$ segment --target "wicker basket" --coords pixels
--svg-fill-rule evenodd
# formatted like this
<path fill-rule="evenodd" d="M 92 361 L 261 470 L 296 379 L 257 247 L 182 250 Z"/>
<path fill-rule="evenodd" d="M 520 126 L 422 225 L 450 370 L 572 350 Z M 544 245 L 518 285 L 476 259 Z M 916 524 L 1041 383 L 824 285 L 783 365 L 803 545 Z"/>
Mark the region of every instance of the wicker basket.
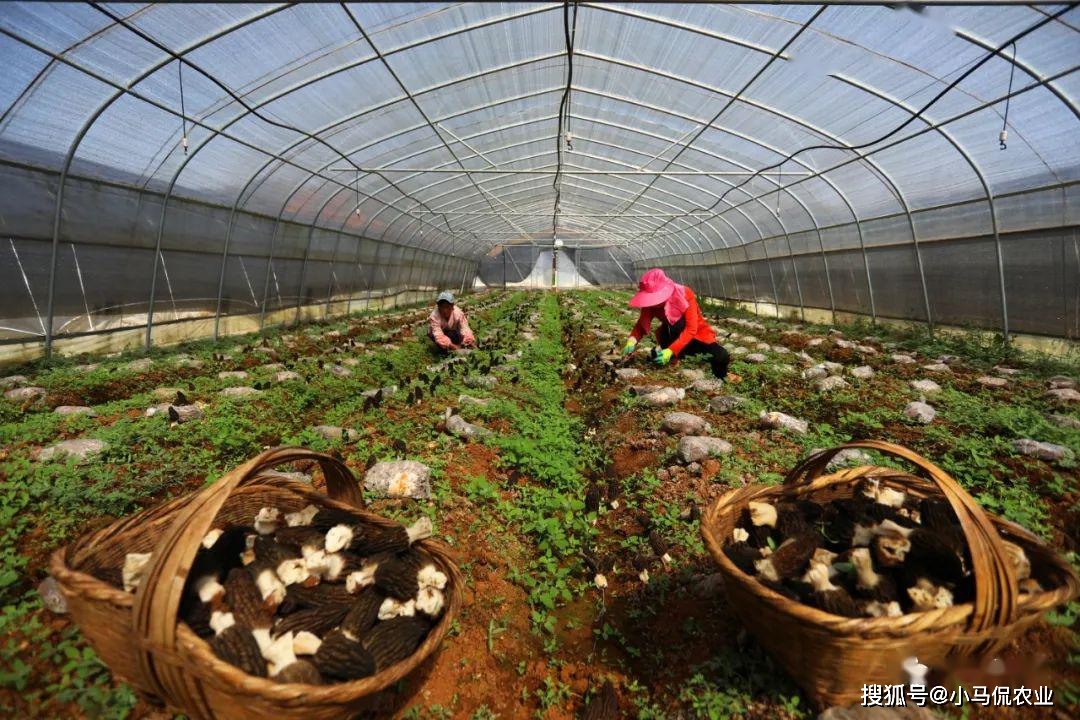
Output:
<path fill-rule="evenodd" d="M 902 447 L 881 441 L 861 441 L 826 450 L 809 457 L 793 469 L 782 486 L 748 486 L 724 494 L 704 514 L 701 525 L 704 541 L 719 566 L 731 604 L 746 626 L 816 704 L 823 706 L 846 705 L 860 701 L 863 684 L 904 684 L 901 661 L 912 654 L 931 667 L 939 667 L 947 657 L 979 656 L 996 651 L 1040 619 L 1043 613 L 1078 596 L 1080 581 L 1070 566 L 1035 536 L 1014 523 L 988 515 L 955 480 L 921 456 Z M 919 497 L 944 495 L 959 518 L 973 561 L 975 592 L 973 603 L 897 617 L 851 618 L 836 616 L 781 596 L 738 569 L 723 551 L 749 502 L 806 499 L 822 502 L 853 497 L 860 478 L 878 477 L 882 484 Z M 873 449 L 911 462 L 927 474 L 929 481 L 891 468 L 861 466 L 822 476 L 829 461 L 844 448 Z M 1001 538 L 1023 547 L 1031 561 L 1034 575 L 1053 588 L 1041 593 L 1019 595 L 1014 570 L 1007 558 Z"/>
<path fill-rule="evenodd" d="M 331 456 L 296 448 L 279 448 L 265 452 L 232 471 L 207 488 L 134 515 L 88 535 L 52 554 L 50 570 L 68 601 L 70 613 L 96 652 L 117 677 L 129 683 L 145 698 L 195 719 L 266 718 L 316 720 L 388 713 L 409 698 L 388 687 L 413 673 L 418 678 L 430 671 L 431 659 L 460 608 L 463 579 L 442 543 L 428 539 L 413 545 L 432 558 L 447 576 L 446 605 L 441 618 L 411 657 L 370 677 L 356 681 L 317 686 L 281 683 L 249 675 L 220 659 L 187 625 L 176 621 L 186 578 L 201 542 L 215 518 L 234 523 L 249 523 L 259 508 L 270 504 L 290 513 L 311 504 L 349 509 L 360 521 L 385 527 L 395 523 L 365 510 L 358 483 L 348 468 Z M 121 566 L 127 553 L 153 551 L 151 566 L 134 596 L 95 577 L 90 573 Z M 307 484 L 282 477 L 271 469 L 284 463 L 315 460 L 320 464 L 326 481 L 327 495 Z"/>

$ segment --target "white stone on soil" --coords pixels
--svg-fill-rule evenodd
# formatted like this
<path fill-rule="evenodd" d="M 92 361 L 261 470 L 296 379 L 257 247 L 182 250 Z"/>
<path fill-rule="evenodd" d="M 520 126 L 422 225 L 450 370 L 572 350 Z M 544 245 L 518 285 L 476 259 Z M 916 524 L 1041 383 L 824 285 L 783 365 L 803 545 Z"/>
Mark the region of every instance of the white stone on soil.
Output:
<path fill-rule="evenodd" d="M 490 389 L 495 387 L 498 381 L 496 377 L 491 375 L 473 375 L 465 378 L 463 382 L 468 387 L 476 389 Z"/>
<path fill-rule="evenodd" d="M 915 401 L 908 404 L 903 411 L 905 417 L 921 424 L 930 424 L 936 418 L 936 410 L 927 403 L 919 401 Z"/>
<path fill-rule="evenodd" d="M 711 427 L 705 419 L 699 416 L 683 412 L 673 412 L 665 415 L 661 422 L 661 429 L 668 433 L 682 435 L 702 434 L 710 431 Z"/>
<path fill-rule="evenodd" d="M 734 357 L 739 356 L 746 355 L 750 352 L 746 347 L 738 346 L 730 350 L 730 355 Z"/>
<path fill-rule="evenodd" d="M 900 364 L 913 364 L 917 361 L 910 355 L 902 353 L 894 353 L 890 355 L 890 359 L 894 362 Z"/>
<path fill-rule="evenodd" d="M 315 433 L 327 440 L 341 440 L 344 442 L 351 442 L 359 437 L 359 432 L 355 429 L 329 425 L 322 425 L 312 428 Z"/>
<path fill-rule="evenodd" d="M 256 389 L 251 387 L 243 386 L 235 387 L 226 388 L 221 391 L 221 395 L 228 397 L 249 397 L 262 394 L 262 391 Z"/>
<path fill-rule="evenodd" d="M 1028 439 L 1018 439 L 1013 441 L 1012 446 L 1017 453 L 1038 458 L 1048 462 L 1058 462 L 1072 459 L 1074 455 L 1070 449 L 1060 445 Z"/>
<path fill-rule="evenodd" d="M 85 438 L 63 441 L 42 450 L 37 458 L 42 461 L 47 461 L 55 459 L 62 459 L 68 456 L 74 457 L 81 463 L 102 452 L 107 448 L 107 444 L 101 440 Z"/>
<path fill-rule="evenodd" d="M 21 403 L 36 402 L 42 400 L 46 394 L 46 389 L 39 387 L 30 386 L 28 387 L 22 387 L 9 390 L 4 393 L 4 397 L 11 401 Z"/>
<path fill-rule="evenodd" d="M 684 368 L 679 371 L 679 374 L 691 381 L 703 380 L 705 376 L 704 370 Z"/>
<path fill-rule="evenodd" d="M 1048 387 L 1051 389 L 1076 389 L 1076 381 L 1070 377 L 1058 375 L 1048 379 Z"/>
<path fill-rule="evenodd" d="M 716 378 L 707 378 L 694 381 L 689 387 L 689 389 L 697 392 L 701 392 L 708 395 L 713 395 L 718 394 L 724 391 L 725 385 L 724 381 Z"/>
<path fill-rule="evenodd" d="M 802 371 L 801 375 L 804 380 L 819 380 L 828 377 L 829 373 L 824 367 L 820 365 L 808 368 Z"/>
<path fill-rule="evenodd" d="M 13 375 L 0 378 L 0 388 L 11 388 L 26 385 L 29 381 L 28 377 L 24 375 Z"/>
<path fill-rule="evenodd" d="M 679 458 L 684 464 L 698 462 L 708 457 L 728 454 L 733 451 L 732 445 L 723 439 L 706 436 L 684 436 L 679 441 L 676 452 Z"/>
<path fill-rule="evenodd" d="M 286 370 L 282 370 L 274 374 L 272 381 L 275 383 L 281 383 L 293 381 L 303 381 L 303 377 L 297 372 Z"/>
<path fill-rule="evenodd" d="M 759 416 L 759 425 L 766 428 L 787 430 L 801 435 L 808 433 L 808 422 L 793 417 L 781 412 L 774 411 L 770 412 L 762 411 Z"/>
<path fill-rule="evenodd" d="M 936 363 L 932 364 L 924 365 L 921 368 L 929 372 L 940 373 L 950 373 L 952 372 L 949 366 L 944 363 Z"/>
<path fill-rule="evenodd" d="M 55 408 L 54 413 L 67 416 L 76 415 L 86 415 L 90 417 L 96 417 L 97 415 L 93 408 L 86 406 L 73 406 L 63 405 Z"/>
<path fill-rule="evenodd" d="M 764 354 L 758 353 L 751 353 L 753 354 L 748 354 L 743 358 L 745 362 L 756 364 L 761 364 L 767 362 L 767 358 Z"/>
<path fill-rule="evenodd" d="M 1061 404 L 1068 404 L 1080 401 L 1080 392 L 1074 389 L 1068 388 L 1062 388 L 1060 389 L 1052 389 L 1046 392 L 1046 397 L 1051 400 Z"/>
<path fill-rule="evenodd" d="M 347 378 L 352 376 L 353 372 L 349 369 L 341 365 L 335 364 L 325 366 L 326 370 L 333 375 L 340 378 Z"/>
<path fill-rule="evenodd" d="M 364 476 L 364 489 L 378 495 L 396 498 L 429 499 L 431 495 L 431 468 L 419 462 L 410 460 L 378 462 Z"/>
<path fill-rule="evenodd" d="M 150 369 L 153 363 L 153 361 L 149 358 L 144 358 L 138 360 L 132 361 L 126 364 L 124 368 L 129 371 L 136 372 L 144 372 Z"/>
<path fill-rule="evenodd" d="M 849 387 L 849 384 L 843 378 L 836 376 L 832 376 L 817 380 L 814 384 L 818 392 L 828 392 Z"/>
<path fill-rule="evenodd" d="M 710 411 L 720 414 L 731 412 L 740 406 L 748 403 L 748 399 L 738 396 L 729 395 L 713 398 L 710 402 Z"/>
<path fill-rule="evenodd" d="M 616 375 L 622 380 L 627 381 L 641 377 L 644 374 L 640 370 L 633 368 L 619 368 L 615 370 Z"/>
<path fill-rule="evenodd" d="M 1000 375 L 1009 376 L 1016 376 L 1021 375 L 1022 371 L 1018 369 L 1001 366 L 994 366 L 993 370 Z"/>
<path fill-rule="evenodd" d="M 647 404 L 654 407 L 661 407 L 675 405 L 686 397 L 684 388 L 665 387 L 643 396 L 643 401 Z"/>
<path fill-rule="evenodd" d="M 248 372 L 240 370 L 238 371 L 222 371 L 217 374 L 218 379 L 223 380 L 235 379 L 238 380 L 243 380 L 248 378 Z"/>
<path fill-rule="evenodd" d="M 459 415 L 454 415 L 450 416 L 446 421 L 446 430 L 457 437 L 466 438 L 471 438 L 485 435 L 489 435 L 491 431 L 484 427 L 467 422 Z"/>
<path fill-rule="evenodd" d="M 825 342 L 824 338 L 817 337 L 810 339 L 807 343 L 807 347 L 819 347 Z"/>
<path fill-rule="evenodd" d="M 976 379 L 976 382 L 984 386 L 994 388 L 999 388 L 1006 387 L 1009 383 L 1005 378 L 990 376 L 982 376 Z"/>
<path fill-rule="evenodd" d="M 921 393 L 928 394 L 936 393 L 941 391 L 941 387 L 935 382 L 931 380 L 918 380 L 910 382 L 910 386 L 915 390 Z"/>
<path fill-rule="evenodd" d="M 873 369 L 869 366 L 861 366 L 853 368 L 849 371 L 852 377 L 862 380 L 872 378 L 875 374 Z"/>

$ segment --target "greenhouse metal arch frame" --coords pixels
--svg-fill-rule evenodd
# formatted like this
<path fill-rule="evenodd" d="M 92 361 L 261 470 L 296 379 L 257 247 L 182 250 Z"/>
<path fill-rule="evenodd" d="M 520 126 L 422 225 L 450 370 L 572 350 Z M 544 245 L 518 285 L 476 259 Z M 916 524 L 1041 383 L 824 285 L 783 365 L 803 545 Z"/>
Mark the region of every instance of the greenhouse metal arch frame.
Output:
<path fill-rule="evenodd" d="M 337 292 L 349 312 L 357 289 L 467 287 L 491 248 L 552 240 L 552 225 L 582 245 L 625 255 L 637 268 L 664 266 L 706 294 L 731 299 L 888 317 L 1072 337 L 1080 336 L 1078 221 L 1077 67 L 1068 62 L 1080 56 L 1076 6 L 1004 4 L 998 7 L 854 8 L 825 5 L 623 6 L 596 4 L 401 6 L 347 5 L 203 6 L 15 5 L 0 7 L 0 50 L 13 70 L 0 87 L 0 171 L 8 197 L 0 218 L 15 263 L 5 263 L 5 324 L 20 338 L 40 323 L 46 355 L 52 352 L 57 315 L 94 317 L 76 247 L 91 261 L 119 249 L 152 264 L 144 303 L 130 302 L 146 306 L 145 347 L 151 346 L 161 271 L 174 306 L 200 298 L 192 273 L 212 265 L 217 294 L 198 312 L 214 318 L 213 335 L 237 298 L 236 258 L 263 328 L 273 279 L 279 311 L 292 306 L 297 320 L 308 297 L 330 314 Z M 133 217 L 116 219 L 101 238 L 75 222 L 96 210 L 84 197 L 104 189 L 135 205 Z M 79 287 L 61 279 L 61 243 L 72 245 Z M 146 131 L 119 157 L 118 126 Z M 55 181 L 50 228 L 35 214 Z M 161 130 L 162 116 L 191 127 L 191 152 L 178 129 Z M 187 64 L 188 108 L 181 105 L 177 64 Z M 861 149 L 860 143 L 910 122 L 908 130 Z M 244 259 L 263 262 L 262 275 L 249 279 Z M 297 297 L 281 296 L 279 268 Z M 941 102 L 922 108 L 923 100 L 944 87 Z M 995 147 L 1000 128 L 1009 131 L 1008 149 Z M 166 253 L 186 268 L 170 277 Z M 951 89 L 949 79 L 974 66 L 971 75 Z M 789 173 L 765 168 L 788 156 Z M 797 152 L 825 141 L 837 150 Z M 160 201 L 156 223 L 141 215 Z M 574 37 L 562 26 L 572 10 Z"/>

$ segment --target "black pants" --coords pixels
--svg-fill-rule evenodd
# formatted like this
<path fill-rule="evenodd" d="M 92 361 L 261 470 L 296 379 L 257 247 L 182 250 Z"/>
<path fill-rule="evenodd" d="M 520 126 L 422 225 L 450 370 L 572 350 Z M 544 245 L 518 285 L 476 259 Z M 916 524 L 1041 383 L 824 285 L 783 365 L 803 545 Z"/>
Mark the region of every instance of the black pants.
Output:
<path fill-rule="evenodd" d="M 443 331 L 445 336 L 454 344 L 460 346 L 463 341 L 463 336 L 461 330 L 448 329 Z M 434 342 L 435 339 L 433 332 L 429 328 L 428 337 Z"/>
<path fill-rule="evenodd" d="M 715 377 L 721 379 L 726 377 L 730 360 L 730 356 L 724 347 L 717 342 L 705 343 L 695 339 L 690 341 L 683 349 L 682 354 L 686 356 L 704 354 L 711 356 L 711 368 Z M 657 332 L 657 340 L 662 348 L 667 348 L 679 337 L 685 328 L 685 319 L 683 318 L 673 325 L 662 323 Z"/>

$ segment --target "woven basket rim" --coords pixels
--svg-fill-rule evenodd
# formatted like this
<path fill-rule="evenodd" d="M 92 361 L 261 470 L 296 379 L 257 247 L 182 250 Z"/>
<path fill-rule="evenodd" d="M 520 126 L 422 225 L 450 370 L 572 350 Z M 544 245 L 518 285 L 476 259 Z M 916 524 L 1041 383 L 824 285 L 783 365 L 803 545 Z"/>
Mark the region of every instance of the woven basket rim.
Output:
<path fill-rule="evenodd" d="M 370 676 L 357 680 L 316 685 L 278 682 L 272 679 L 253 676 L 217 657 L 208 644 L 177 618 L 177 649 L 172 650 L 135 638 L 130 649 L 148 648 L 151 652 L 178 655 L 193 660 L 192 676 L 233 694 L 245 693 L 272 702 L 287 704 L 299 703 L 346 704 L 377 693 L 410 674 L 437 651 L 461 608 L 464 580 L 452 558 L 450 548 L 441 541 L 429 537 L 412 544 L 431 558 L 447 576 L 447 588 L 444 592 L 445 604 L 441 615 L 428 632 L 424 640 L 410 656 Z M 155 518 L 164 507 L 173 512 L 183 505 L 184 500 L 201 492 L 197 490 L 112 523 L 79 538 L 53 552 L 50 561 L 50 572 L 64 591 L 129 610 L 134 610 L 136 596 L 69 565 L 68 553 L 99 541 L 104 543 L 119 542 L 136 534 L 139 517 L 146 515 Z M 279 476 L 270 476 L 239 489 L 243 493 L 277 493 L 300 497 L 310 503 L 347 510 L 361 521 L 384 526 L 396 526 L 401 524 L 365 509 L 332 499 L 309 484 Z"/>
<path fill-rule="evenodd" d="M 836 634 L 860 634 L 868 636 L 901 636 L 923 631 L 928 624 L 938 629 L 965 624 L 975 608 L 971 601 L 946 608 L 920 612 L 910 612 L 898 617 L 883 617 L 851 618 L 835 615 L 788 598 L 770 589 L 736 567 L 722 550 L 728 543 L 716 534 L 719 517 L 741 512 L 751 500 L 769 497 L 784 497 L 812 495 L 815 489 L 804 486 L 756 484 L 729 490 L 716 499 L 703 514 L 701 530 L 711 554 L 725 577 L 725 582 L 735 582 L 776 610 L 791 617 L 811 622 Z M 1080 590 L 1080 582 L 1071 566 L 1045 543 L 1016 524 L 987 512 L 999 534 L 1004 530 L 1011 541 L 1027 549 L 1036 548 L 1045 551 L 1042 555 L 1065 577 L 1065 582 L 1057 587 L 1020 595 L 1017 601 L 1019 619 L 1023 616 L 1047 611 L 1076 597 Z M 920 490 L 935 487 L 924 479 L 894 468 L 871 465 L 863 465 L 818 477 L 814 484 L 854 483 L 850 476 L 855 472 L 879 475 L 884 480 L 908 480 Z"/>

